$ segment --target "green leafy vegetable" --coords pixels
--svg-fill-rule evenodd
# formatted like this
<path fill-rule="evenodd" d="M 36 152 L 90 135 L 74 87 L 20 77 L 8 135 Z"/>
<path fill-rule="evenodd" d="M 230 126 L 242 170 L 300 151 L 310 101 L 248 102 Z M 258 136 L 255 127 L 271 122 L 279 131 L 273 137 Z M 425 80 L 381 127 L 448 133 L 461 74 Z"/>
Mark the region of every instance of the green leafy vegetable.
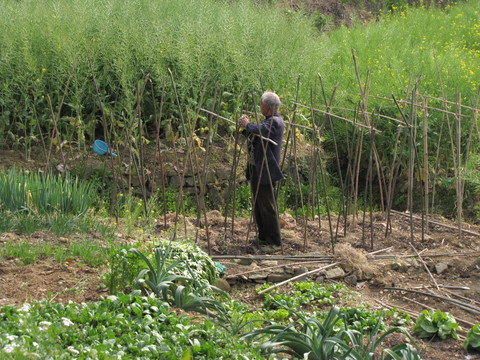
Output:
<path fill-rule="evenodd" d="M 422 311 L 416 322 L 416 324 L 413 330 L 415 335 L 421 338 L 426 338 L 438 336 L 442 339 L 446 339 L 447 336 L 451 336 L 458 341 L 459 338 L 457 332 L 460 328 L 455 319 L 450 313 L 446 312 L 445 313 L 438 309 L 436 311 L 432 310 L 428 311 L 426 310 Z"/>
<path fill-rule="evenodd" d="M 468 331 L 464 344 L 464 349 L 466 350 L 470 348 L 476 349 L 480 349 L 480 324 L 476 324 Z"/>

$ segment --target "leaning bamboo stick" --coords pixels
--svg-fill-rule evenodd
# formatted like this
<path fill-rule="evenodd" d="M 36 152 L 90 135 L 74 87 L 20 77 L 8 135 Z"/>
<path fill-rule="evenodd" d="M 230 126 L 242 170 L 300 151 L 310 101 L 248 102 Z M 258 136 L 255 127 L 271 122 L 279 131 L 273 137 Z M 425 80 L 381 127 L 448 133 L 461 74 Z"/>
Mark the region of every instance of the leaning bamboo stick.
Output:
<path fill-rule="evenodd" d="M 402 291 L 414 293 L 424 296 L 428 296 L 440 299 L 441 300 L 446 301 L 455 305 L 461 308 L 466 311 L 473 313 L 477 315 L 480 315 L 480 307 L 477 307 L 460 301 L 443 296 L 431 293 L 418 291 L 419 290 L 414 290 L 410 289 L 393 287 L 385 287 L 386 290 Z"/>
<path fill-rule="evenodd" d="M 417 301 L 413 299 L 411 299 L 407 297 L 403 297 L 404 300 L 411 302 L 423 307 L 425 309 L 432 310 L 436 310 L 436 309 L 427 305 Z M 456 321 L 459 322 L 463 323 L 463 324 L 468 326 L 473 327 L 475 324 L 457 317 L 455 317 Z"/>
<path fill-rule="evenodd" d="M 327 115 L 333 118 L 339 119 L 358 127 L 364 128 L 370 130 L 374 130 L 378 133 L 383 133 L 379 129 L 375 129 L 370 126 L 363 124 L 359 122 L 355 122 L 347 118 L 338 115 L 333 113 L 330 111 L 331 109 L 325 111 L 314 107 L 313 111 L 318 112 L 322 114 Z M 298 103 L 293 103 L 293 104 L 301 107 L 305 107 L 310 108 L 309 106 Z M 400 122 L 399 121 L 399 120 L 391 118 L 388 119 L 396 121 Z M 308 127 L 304 127 L 304 128 L 308 129 L 312 129 Z M 300 125 L 296 125 L 296 126 L 301 127 Z"/>
<path fill-rule="evenodd" d="M 462 253 L 448 253 L 432 254 L 428 254 L 428 258 L 447 257 L 470 256 L 478 256 L 480 253 L 480 251 L 472 251 L 474 252 Z M 403 258 L 409 258 L 416 257 L 416 255 L 412 254 L 405 254 L 401 255 L 378 255 L 371 259 L 376 260 L 393 260 Z"/>
<path fill-rule="evenodd" d="M 441 102 L 444 102 L 450 105 L 457 105 L 457 103 L 455 102 L 441 99 L 430 96 L 419 94 L 419 96 L 428 100 L 429 99 Z M 427 106 L 427 109 L 432 111 L 439 112 L 444 114 L 448 114 L 454 116 L 457 114 L 454 112 L 432 106 Z M 391 99 L 386 97 L 369 95 L 371 96 L 370 97 L 388 101 L 394 101 Z M 470 110 L 475 111 L 476 107 L 470 107 L 463 105 L 461 105 L 462 109 L 466 109 Z M 405 100 L 397 99 L 398 102 L 404 104 L 409 102 Z M 460 116 L 464 118 L 468 118 L 471 116 L 464 114 Z M 380 117 L 385 118 L 389 120 L 392 120 L 391 118 L 389 119 L 385 115 Z M 400 122 L 400 120 L 396 119 L 395 120 Z M 350 111 L 352 111 L 351 108 Z"/>
<path fill-rule="evenodd" d="M 324 266 L 307 272 L 293 277 L 289 279 L 282 282 L 280 282 L 270 287 L 259 292 L 258 291 L 258 295 L 268 292 L 276 288 L 286 284 L 288 283 L 307 276 L 327 269 L 337 265 L 339 264 L 339 262 L 335 262 L 335 263 Z"/>
<path fill-rule="evenodd" d="M 437 282 L 431 273 L 429 269 L 425 263 L 423 259 L 416 249 L 413 245 L 414 244 L 410 244 L 412 248 L 421 262 L 435 285 L 438 291 L 439 290 L 440 290 L 439 286 Z"/>
<path fill-rule="evenodd" d="M 211 115 L 213 115 L 219 119 L 223 120 L 232 124 L 236 124 L 235 122 L 231 120 L 213 112 L 202 108 L 200 108 L 201 111 Z M 279 145 L 273 140 L 268 138 L 257 134 L 253 134 L 254 136 L 258 136 L 262 138 L 262 140 L 267 141 L 273 144 L 274 145 Z"/>
<path fill-rule="evenodd" d="M 459 228 L 431 220 L 430 221 L 431 224 L 441 226 L 450 229 L 455 230 Z M 464 233 L 480 237 L 480 234 L 473 231 L 471 231 L 463 228 L 461 229 Z M 391 212 L 402 216 L 409 217 L 410 217 L 410 214 L 404 214 L 404 213 L 393 210 L 391 210 Z M 421 218 L 413 215 L 413 218 L 416 219 L 421 220 Z"/>

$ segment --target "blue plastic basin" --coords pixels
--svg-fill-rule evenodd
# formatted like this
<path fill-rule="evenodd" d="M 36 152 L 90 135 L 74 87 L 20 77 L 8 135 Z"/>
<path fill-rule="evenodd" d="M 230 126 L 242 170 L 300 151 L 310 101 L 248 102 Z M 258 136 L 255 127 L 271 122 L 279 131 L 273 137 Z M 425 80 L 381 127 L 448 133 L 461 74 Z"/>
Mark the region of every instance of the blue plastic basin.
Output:
<path fill-rule="evenodd" d="M 93 149 L 96 153 L 100 155 L 104 155 L 107 153 L 111 154 L 112 156 L 116 156 L 116 154 L 115 153 L 111 153 L 108 146 L 104 141 L 100 140 L 95 140 L 93 147 Z"/>

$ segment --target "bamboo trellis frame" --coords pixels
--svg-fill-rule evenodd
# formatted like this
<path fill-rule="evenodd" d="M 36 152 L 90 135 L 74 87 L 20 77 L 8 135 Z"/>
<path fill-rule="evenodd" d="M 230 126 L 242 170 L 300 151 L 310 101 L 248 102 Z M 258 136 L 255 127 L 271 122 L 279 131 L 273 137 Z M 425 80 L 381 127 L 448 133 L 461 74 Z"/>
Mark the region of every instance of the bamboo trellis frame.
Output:
<path fill-rule="evenodd" d="M 308 133 L 312 141 L 310 170 L 308 196 L 304 199 L 300 190 L 300 200 L 304 225 L 304 251 L 308 251 L 307 225 L 309 208 L 315 220 L 315 208 L 323 200 L 326 207 L 332 248 L 338 240 L 339 225 L 343 214 L 343 236 L 347 233 L 349 201 L 353 201 L 353 220 L 350 231 L 355 231 L 358 212 L 357 201 L 364 182 L 364 202 L 363 241 L 365 245 L 365 218 L 367 199 L 369 199 L 370 223 L 370 248 L 375 246 L 372 214 L 373 180 L 376 175 L 377 189 L 380 195 L 380 206 L 387 223 L 385 237 L 391 232 L 390 215 L 393 208 L 393 197 L 402 164 L 409 163 L 408 180 L 409 184 L 408 207 L 410 218 L 411 236 L 410 243 L 415 244 L 413 217 L 414 203 L 414 183 L 418 182 L 423 195 L 418 206 L 425 218 L 420 231 L 429 231 L 429 217 L 434 211 L 435 187 L 438 169 L 442 167 L 453 170 L 455 184 L 458 234 L 462 234 L 463 203 L 466 184 L 465 176 L 471 148 L 480 141 L 480 133 L 477 122 L 480 88 L 474 101 L 470 100 L 470 105 L 464 105 L 461 94 L 457 93 L 455 102 L 447 98 L 441 78 L 442 98 L 417 93 L 419 79 L 411 89 L 409 85 L 405 92 L 405 99 L 400 99 L 369 95 L 369 73 L 362 82 L 356 63 L 355 54 L 352 50 L 360 96 L 360 106 L 354 108 L 336 107 L 334 103 L 337 83 L 328 95 L 320 76 L 324 105 L 317 104 L 316 91 L 311 93 L 311 104 L 303 104 L 298 101 L 300 81 L 297 82 L 297 94 L 295 100 L 289 102 L 286 95 L 284 109 L 286 128 L 282 168 L 289 153 L 288 161 L 294 168 L 292 179 L 296 189 L 301 189 L 302 180 L 299 174 L 296 131 Z M 206 96 L 208 76 L 199 98 L 198 105 L 192 117 L 186 104 L 180 104 L 173 75 L 170 70 L 171 88 L 167 90 L 164 78 L 158 113 L 152 86 L 152 94 L 155 113 L 155 143 L 154 174 L 158 163 L 160 167 L 163 200 L 165 204 L 165 165 L 160 148 L 160 130 L 165 93 L 169 91 L 173 92 L 182 127 L 182 134 L 186 142 L 185 150 L 173 144 L 176 167 L 180 180 L 175 225 L 181 208 L 185 219 L 183 188 L 188 167 L 193 175 L 197 208 L 197 224 L 203 212 L 209 254 L 211 250 L 205 201 L 206 165 L 209 160 L 209 148 L 212 131 L 223 121 L 235 124 L 239 114 L 235 113 L 235 120 L 224 117 L 215 110 L 215 100 L 210 110 L 203 109 L 203 100 Z M 147 194 L 146 177 L 142 136 L 143 127 L 141 105 L 147 83 L 152 81 L 147 74 L 142 86 L 137 86 L 137 102 L 130 124 L 125 130 L 128 155 L 135 165 L 146 206 Z M 342 194 L 336 228 L 332 227 L 331 201 L 326 194 L 325 161 L 320 150 L 322 136 L 328 132 L 333 142 L 338 179 Z M 237 171 L 242 154 L 241 150 L 237 152 L 238 138 L 235 134 L 233 160 L 231 164 L 231 190 L 225 206 L 225 234 L 227 230 L 228 208 L 232 209 L 231 232 L 233 236 L 235 225 L 235 205 L 230 206 L 231 198 L 235 204 Z M 209 116 L 207 150 L 202 165 L 193 138 L 201 111 Z M 385 159 L 377 147 L 377 139 L 383 134 L 384 122 L 397 129 L 392 159 Z M 341 167 L 336 138 L 347 138 L 348 161 Z M 433 115 L 442 119 L 438 140 L 429 136 L 430 119 Z M 311 117 L 311 127 L 296 123 L 296 114 L 303 109 L 308 109 Z M 396 104 L 398 111 L 397 117 L 380 114 L 381 103 Z M 451 154 L 439 154 L 443 129 L 446 129 Z M 241 112 L 255 114 L 255 100 L 251 105 L 242 101 Z M 131 133 L 136 120 L 139 128 L 137 144 L 133 143 Z M 106 137 L 110 138 L 112 134 L 108 127 L 106 114 L 102 114 Z M 366 175 L 360 172 L 363 157 L 369 160 Z M 51 150 L 54 135 L 60 137 L 59 130 L 54 128 L 49 145 Z M 112 167 L 117 187 L 117 172 L 112 158 Z M 334 122 L 341 125 L 342 131 L 336 134 Z M 408 159 L 404 158 L 404 146 L 408 147 Z M 430 159 L 436 159 L 433 170 L 429 165 Z M 218 83 L 212 96 L 216 101 L 218 89 Z M 389 175 L 385 176 L 383 167 L 388 167 Z M 461 137 L 467 127 L 468 137 Z M 376 103 L 372 104 L 368 99 L 375 99 Z M 319 217 L 318 227 L 323 227 Z M 421 144 L 421 152 L 416 144 Z M 97 93 L 101 107 L 102 101 Z M 370 155 L 362 157 L 362 153 Z M 423 126 L 418 126 L 420 120 Z"/>

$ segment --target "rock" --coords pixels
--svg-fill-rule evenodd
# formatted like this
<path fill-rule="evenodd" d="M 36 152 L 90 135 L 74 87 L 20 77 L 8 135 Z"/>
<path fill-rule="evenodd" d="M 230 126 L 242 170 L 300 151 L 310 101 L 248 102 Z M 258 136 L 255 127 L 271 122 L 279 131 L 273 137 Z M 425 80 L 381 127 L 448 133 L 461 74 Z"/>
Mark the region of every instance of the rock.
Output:
<path fill-rule="evenodd" d="M 391 269 L 392 270 L 404 273 L 407 272 L 408 272 L 408 270 L 411 265 L 410 263 L 402 262 L 393 262 L 390 267 Z"/>
<path fill-rule="evenodd" d="M 230 169 L 225 167 L 220 167 L 222 168 L 217 169 L 216 174 L 217 172 L 217 179 L 221 181 L 227 181 L 230 179 L 231 175 L 231 171 Z"/>
<path fill-rule="evenodd" d="M 193 177 L 194 176 L 185 176 L 184 179 L 184 186 L 189 187 L 194 187 L 196 183 L 197 186 L 198 184 L 198 180 Z"/>
<path fill-rule="evenodd" d="M 435 264 L 435 270 L 438 275 L 442 274 L 442 273 L 448 269 L 448 264 L 443 262 L 442 262 Z"/>
<path fill-rule="evenodd" d="M 399 267 L 400 269 L 400 265 L 399 263 L 395 261 L 396 262 L 391 263 L 390 268 L 392 269 L 390 270 L 398 271 Z"/>
<path fill-rule="evenodd" d="M 343 269 L 339 267 L 336 267 L 332 269 L 325 272 L 325 275 L 326 279 L 339 279 L 345 277 L 345 273 Z"/>
<path fill-rule="evenodd" d="M 411 258 L 410 261 L 411 266 L 412 266 L 416 269 L 420 269 L 421 267 L 421 266 L 417 260 L 416 258 Z"/>
<path fill-rule="evenodd" d="M 231 287 L 230 288 L 230 284 L 225 279 L 221 278 L 217 278 L 215 281 L 214 286 L 215 286 L 222 290 L 226 292 L 229 292 Z"/>
<path fill-rule="evenodd" d="M 171 176 L 169 182 L 169 186 L 175 188 L 179 188 L 180 184 L 180 180 L 178 176 L 179 175 L 173 175 L 175 176 Z"/>
<path fill-rule="evenodd" d="M 267 278 L 267 275 L 265 274 L 259 273 L 261 274 L 252 274 L 249 276 L 249 280 L 252 281 L 259 283 L 265 283 Z"/>
<path fill-rule="evenodd" d="M 357 278 L 355 274 L 353 274 L 346 276 L 344 279 L 344 281 L 348 284 L 352 286 L 356 286 L 357 284 Z"/>
<path fill-rule="evenodd" d="M 215 183 L 216 175 L 214 170 L 213 169 L 209 170 L 207 168 L 205 180 L 206 185 Z"/>
<path fill-rule="evenodd" d="M 325 282 L 325 276 L 321 274 L 320 274 L 315 278 L 315 282 L 319 284 L 321 284 Z"/>
<path fill-rule="evenodd" d="M 285 281 L 291 278 L 291 276 L 285 273 L 274 273 L 269 275 L 268 276 L 268 282 L 275 283 L 277 283 Z"/>
<path fill-rule="evenodd" d="M 306 273 L 308 271 L 306 267 L 305 266 L 301 266 L 297 268 L 295 268 L 294 272 L 294 276 L 296 276 Z"/>
<path fill-rule="evenodd" d="M 253 260 L 254 259 L 245 258 L 241 258 L 243 259 L 238 259 L 237 262 L 239 265 L 243 265 L 248 266 L 252 264 Z"/>
<path fill-rule="evenodd" d="M 259 266 L 264 267 L 271 267 L 276 266 L 278 265 L 278 261 L 274 260 L 260 260 L 258 263 Z"/>

